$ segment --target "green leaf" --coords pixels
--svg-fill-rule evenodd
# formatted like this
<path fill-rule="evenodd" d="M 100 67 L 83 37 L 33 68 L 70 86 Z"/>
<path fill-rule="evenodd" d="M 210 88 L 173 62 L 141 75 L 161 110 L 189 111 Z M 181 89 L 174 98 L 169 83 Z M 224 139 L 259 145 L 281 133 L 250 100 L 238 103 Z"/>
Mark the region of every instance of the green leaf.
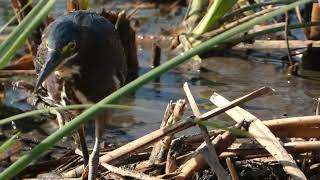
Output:
<path fill-rule="evenodd" d="M 252 137 L 252 136 L 249 132 L 236 128 L 229 128 L 223 125 L 216 123 L 205 121 L 194 121 L 195 123 L 208 127 L 215 129 L 220 129 L 228 131 L 233 135 L 235 136 L 248 137 Z"/>
<path fill-rule="evenodd" d="M 193 31 L 194 34 L 196 35 L 200 35 L 206 32 L 222 17 L 237 3 L 237 0 L 215 0 L 204 17 L 203 18 L 198 25 Z"/>
<path fill-rule="evenodd" d="M 81 0 L 81 9 L 83 10 L 87 10 L 89 6 L 89 0 Z"/>
<path fill-rule="evenodd" d="M 50 10 L 54 5 L 56 1 L 57 0 L 40 0 L 32 10 L 10 34 L 8 38 L 0 45 L 0 69 L 7 65 L 9 61 L 13 58 L 17 50 L 22 47 L 27 39 L 36 28 L 41 24 L 43 20 L 48 14 Z"/>
<path fill-rule="evenodd" d="M 15 144 L 17 143 L 16 139 L 20 133 L 18 132 L 9 139 L 2 144 L 1 143 L 0 150 L 0 157 L 1 157 L 3 153 L 4 153 L 8 150 Z"/>
<path fill-rule="evenodd" d="M 0 34 L 15 20 L 28 6 L 32 4 L 33 1 L 31 0 L 29 2 L 25 4 L 25 6 L 20 9 L 21 10 L 14 15 L 16 16 L 11 17 L 9 21 L 0 28 Z"/>

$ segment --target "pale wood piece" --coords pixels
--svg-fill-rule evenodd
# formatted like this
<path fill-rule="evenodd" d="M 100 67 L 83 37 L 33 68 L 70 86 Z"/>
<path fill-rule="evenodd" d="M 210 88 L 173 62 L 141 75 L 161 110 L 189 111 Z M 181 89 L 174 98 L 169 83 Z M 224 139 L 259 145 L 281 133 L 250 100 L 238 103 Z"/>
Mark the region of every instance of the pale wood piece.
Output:
<path fill-rule="evenodd" d="M 290 178 L 302 180 L 307 178 L 299 168 L 294 160 L 287 152 L 281 144 L 268 128 L 263 124 L 261 120 L 245 110 L 239 107 L 236 107 L 225 112 L 237 122 L 244 120 L 251 123 L 248 129 L 249 133 L 253 135 L 258 142 L 282 165 L 286 173 L 292 177 Z M 214 92 L 210 99 L 211 102 L 219 107 L 230 102 L 222 96 Z"/>
<path fill-rule="evenodd" d="M 285 41 L 283 40 L 256 40 L 251 44 L 239 44 L 232 48 L 237 49 L 286 49 L 287 47 L 287 45 Z M 312 47 L 320 47 L 320 41 L 306 40 L 289 40 L 290 48 L 292 49 L 303 48 L 307 48 L 308 45 L 312 44 Z"/>
<path fill-rule="evenodd" d="M 232 179 L 233 180 L 239 180 L 239 178 L 236 170 L 234 166 L 234 165 L 229 157 L 227 158 L 226 159 L 226 163 L 231 175 Z"/>
<path fill-rule="evenodd" d="M 100 164 L 108 170 L 112 172 L 123 176 L 127 176 L 132 177 L 137 179 L 150 180 L 163 180 L 160 178 L 154 177 L 141 173 L 128 170 L 127 170 L 110 165 L 106 163 L 102 163 Z"/>
<path fill-rule="evenodd" d="M 226 180 L 230 179 L 231 180 L 231 178 L 220 163 L 219 159 L 214 146 L 210 140 L 210 139 L 207 128 L 204 126 L 199 124 L 198 126 L 199 126 L 202 135 L 207 147 L 207 151 L 203 151 L 202 155 L 204 156 L 211 169 L 215 172 L 219 180 Z M 199 118 L 201 115 L 201 113 L 197 105 L 189 87 L 187 82 L 185 82 L 183 87 L 191 108 L 195 117 Z M 192 170 L 193 174 L 195 171 Z"/>

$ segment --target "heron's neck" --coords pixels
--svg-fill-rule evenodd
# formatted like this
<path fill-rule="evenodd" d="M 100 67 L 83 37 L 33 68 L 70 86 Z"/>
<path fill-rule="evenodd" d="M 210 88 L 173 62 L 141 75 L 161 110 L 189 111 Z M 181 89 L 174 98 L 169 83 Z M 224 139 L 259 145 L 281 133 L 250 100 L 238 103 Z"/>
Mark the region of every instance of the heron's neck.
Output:
<path fill-rule="evenodd" d="M 75 75 L 80 75 L 80 66 L 76 65 L 74 65 L 70 67 L 63 67 L 56 71 L 55 72 L 56 75 L 65 80 L 69 80 L 70 79 Z"/>

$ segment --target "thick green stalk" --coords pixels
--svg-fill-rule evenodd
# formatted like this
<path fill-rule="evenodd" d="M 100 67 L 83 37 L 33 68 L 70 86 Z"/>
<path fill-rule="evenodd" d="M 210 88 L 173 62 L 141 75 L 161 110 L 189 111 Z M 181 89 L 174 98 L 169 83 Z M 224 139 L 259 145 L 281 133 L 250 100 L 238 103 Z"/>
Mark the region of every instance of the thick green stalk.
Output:
<path fill-rule="evenodd" d="M 101 110 L 100 106 L 106 104 L 110 104 L 115 103 L 122 97 L 130 93 L 131 93 L 150 81 L 158 77 L 164 73 L 176 67 L 180 64 L 186 61 L 196 55 L 206 52 L 216 46 L 224 42 L 234 36 L 251 28 L 255 25 L 260 23 L 294 8 L 299 5 L 313 1 L 311 0 L 302 0 L 297 2 L 296 2 L 269 13 L 265 15 L 252 20 L 245 24 L 242 24 L 237 27 L 220 34 L 188 51 L 185 52 L 181 55 L 177 56 L 174 58 L 154 69 L 145 74 L 113 93 L 82 113 L 62 128 L 52 134 L 45 139 L 39 144 L 30 151 L 15 162 L 9 167 L 3 171 L 0 175 L 0 179 L 5 180 L 15 176 L 18 173 L 34 160 L 36 159 L 42 154 L 49 148 L 59 141 L 64 137 L 76 129 L 82 124 L 88 121 L 93 117 Z"/>
<path fill-rule="evenodd" d="M 6 40 L 6 41 L 1 44 L 0 49 L 0 68 L 4 67 L 10 60 L 15 54 L 17 50 L 21 47 L 32 32 L 41 24 L 43 20 L 48 14 L 50 10 L 54 5 L 56 1 L 57 0 L 41 0 L 33 9 L 22 21 L 19 25 L 9 36 Z"/>
<path fill-rule="evenodd" d="M 187 15 L 189 19 L 192 16 L 196 15 L 196 18 L 198 18 L 198 16 L 202 14 L 202 13 L 201 9 L 202 11 L 204 7 L 208 5 L 208 0 L 193 0 L 189 3 L 191 3 L 190 8 L 190 9 Z"/>
<path fill-rule="evenodd" d="M 185 18 L 185 23 L 187 28 L 187 32 L 191 32 L 194 28 L 195 27 L 197 22 L 201 19 L 202 15 L 205 10 L 205 9 L 208 5 L 208 0 L 191 0 L 191 1 L 188 8 L 189 8 Z"/>
<path fill-rule="evenodd" d="M 215 0 L 211 6 L 208 10 L 208 11 L 197 26 L 192 32 L 197 35 L 200 35 L 206 32 L 222 17 L 228 12 L 237 1 L 238 0 Z"/>
<path fill-rule="evenodd" d="M 30 0 L 27 4 L 23 5 L 25 6 L 21 8 L 19 12 L 18 12 L 12 17 L 11 17 L 9 21 L 3 25 L 0 29 L 0 34 L 15 20 L 16 20 L 17 17 L 34 1 Z"/>

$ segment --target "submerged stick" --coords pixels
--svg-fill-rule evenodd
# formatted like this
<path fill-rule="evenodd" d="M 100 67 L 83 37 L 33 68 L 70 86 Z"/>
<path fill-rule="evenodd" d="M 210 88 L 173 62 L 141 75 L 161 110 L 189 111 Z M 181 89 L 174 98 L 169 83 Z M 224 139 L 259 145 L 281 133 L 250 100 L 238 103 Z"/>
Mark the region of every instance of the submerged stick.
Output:
<path fill-rule="evenodd" d="M 293 61 L 291 53 L 289 41 L 288 36 L 289 32 L 288 27 L 289 21 L 289 17 L 288 10 L 285 14 L 285 25 L 284 36 L 286 44 L 286 47 L 288 59 L 288 64 L 289 66 L 293 66 Z"/>

